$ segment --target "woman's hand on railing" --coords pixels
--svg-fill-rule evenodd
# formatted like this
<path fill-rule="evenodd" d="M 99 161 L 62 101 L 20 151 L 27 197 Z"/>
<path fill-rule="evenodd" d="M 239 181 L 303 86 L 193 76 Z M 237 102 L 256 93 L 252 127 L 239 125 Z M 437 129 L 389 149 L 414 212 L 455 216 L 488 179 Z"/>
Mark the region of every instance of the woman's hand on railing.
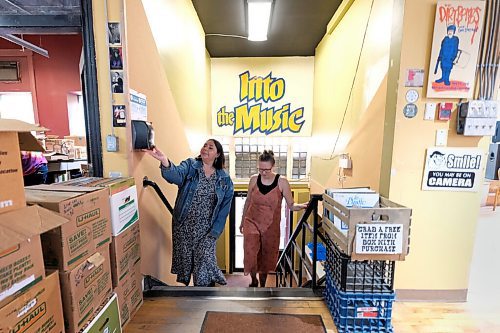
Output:
<path fill-rule="evenodd" d="M 290 210 L 293 211 L 297 211 L 302 210 L 307 208 L 309 204 L 309 202 L 305 202 L 307 203 L 297 204 L 294 203 Z"/>

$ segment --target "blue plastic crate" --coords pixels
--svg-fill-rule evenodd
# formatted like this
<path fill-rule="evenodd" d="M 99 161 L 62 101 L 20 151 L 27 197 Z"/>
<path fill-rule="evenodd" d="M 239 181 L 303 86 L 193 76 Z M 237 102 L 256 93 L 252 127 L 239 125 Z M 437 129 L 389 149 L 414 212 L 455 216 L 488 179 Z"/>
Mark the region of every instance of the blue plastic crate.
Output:
<path fill-rule="evenodd" d="M 393 328 L 391 323 L 392 313 L 392 305 L 395 298 L 395 293 L 390 294 L 384 293 L 352 293 L 339 291 L 328 277 L 327 277 L 325 293 L 325 299 L 339 333 L 393 333 Z"/>

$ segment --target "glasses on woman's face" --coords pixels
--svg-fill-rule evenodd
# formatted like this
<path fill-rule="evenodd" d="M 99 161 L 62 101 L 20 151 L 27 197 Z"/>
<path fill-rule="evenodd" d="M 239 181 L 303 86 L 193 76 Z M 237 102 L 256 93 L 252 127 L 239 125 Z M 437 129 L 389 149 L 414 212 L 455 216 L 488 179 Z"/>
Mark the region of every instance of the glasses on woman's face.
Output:
<path fill-rule="evenodd" d="M 269 172 L 273 169 L 271 168 L 264 169 L 262 168 L 257 169 L 260 170 L 258 171 L 263 173 L 265 172 Z"/>

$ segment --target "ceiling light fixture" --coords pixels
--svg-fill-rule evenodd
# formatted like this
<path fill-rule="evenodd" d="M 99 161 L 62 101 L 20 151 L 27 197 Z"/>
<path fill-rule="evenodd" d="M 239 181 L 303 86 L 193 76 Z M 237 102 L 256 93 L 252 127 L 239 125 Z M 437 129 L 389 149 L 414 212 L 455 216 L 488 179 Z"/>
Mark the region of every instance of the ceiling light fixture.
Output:
<path fill-rule="evenodd" d="M 248 40 L 253 41 L 263 41 L 267 40 L 267 36 L 270 20 L 272 4 L 272 0 L 247 0 L 248 8 L 248 21 Z"/>

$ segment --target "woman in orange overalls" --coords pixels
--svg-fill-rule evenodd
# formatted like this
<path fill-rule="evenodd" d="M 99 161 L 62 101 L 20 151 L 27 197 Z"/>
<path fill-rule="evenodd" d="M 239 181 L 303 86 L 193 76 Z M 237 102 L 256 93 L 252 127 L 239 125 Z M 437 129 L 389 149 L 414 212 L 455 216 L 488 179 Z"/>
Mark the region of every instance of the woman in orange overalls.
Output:
<path fill-rule="evenodd" d="M 275 161 L 273 152 L 269 150 L 262 153 L 259 157 L 258 168 L 260 174 L 252 176 L 249 183 L 248 194 L 244 208 L 240 230 L 244 237 L 244 275 L 250 274 L 252 279 L 250 287 L 265 286 L 268 273 L 274 271 L 278 260 L 280 237 L 281 204 L 284 197 L 288 207 L 292 212 L 307 208 L 307 204 L 295 204 L 292 195 L 289 183 L 286 178 L 281 177 L 273 172 Z M 259 272 L 259 279 L 256 278 Z"/>

